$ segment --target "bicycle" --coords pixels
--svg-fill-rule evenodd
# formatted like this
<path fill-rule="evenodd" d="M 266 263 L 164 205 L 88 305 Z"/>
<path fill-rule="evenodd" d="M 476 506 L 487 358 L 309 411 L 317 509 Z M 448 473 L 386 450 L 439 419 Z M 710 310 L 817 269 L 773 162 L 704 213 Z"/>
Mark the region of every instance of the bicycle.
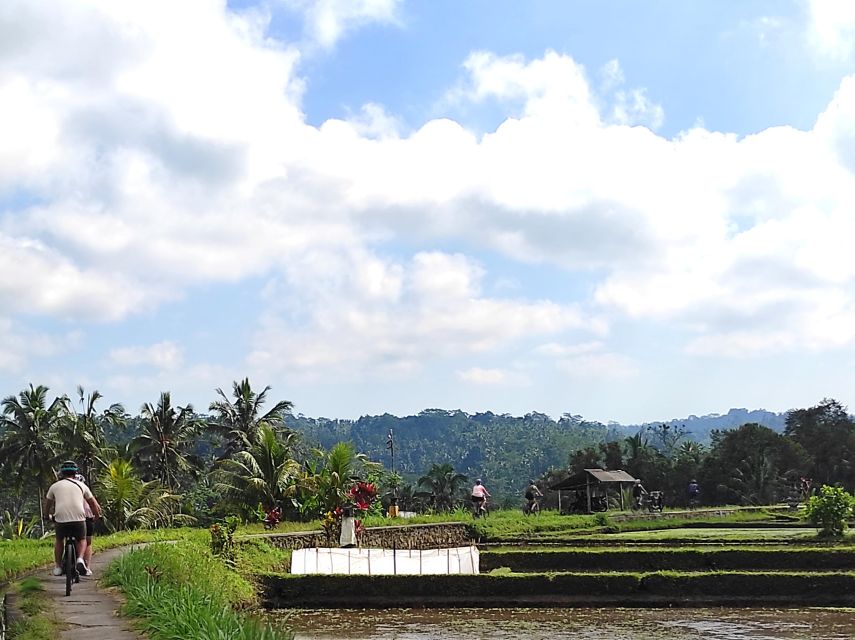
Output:
<path fill-rule="evenodd" d="M 66 577 L 66 596 L 71 596 L 72 584 L 80 582 L 80 577 L 77 568 L 77 559 L 76 546 L 77 540 L 75 536 L 71 535 L 65 537 L 65 547 L 62 562 L 62 567 Z"/>
<path fill-rule="evenodd" d="M 488 500 L 484 499 L 480 501 L 473 500 L 473 518 L 487 517 L 488 513 L 487 501 Z"/>
<path fill-rule="evenodd" d="M 523 513 L 526 515 L 540 515 L 540 507 L 539 500 L 534 499 L 526 503 L 523 507 Z"/>

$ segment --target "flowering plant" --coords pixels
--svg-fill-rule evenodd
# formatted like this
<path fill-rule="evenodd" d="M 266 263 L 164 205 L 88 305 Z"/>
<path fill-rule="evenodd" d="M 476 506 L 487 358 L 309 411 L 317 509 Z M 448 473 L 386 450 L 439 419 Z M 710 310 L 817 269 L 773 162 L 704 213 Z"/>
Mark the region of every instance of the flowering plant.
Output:
<path fill-rule="evenodd" d="M 377 496 L 377 491 L 376 486 L 372 483 L 359 481 L 348 491 L 348 496 L 358 509 L 363 511 L 367 511 Z"/>

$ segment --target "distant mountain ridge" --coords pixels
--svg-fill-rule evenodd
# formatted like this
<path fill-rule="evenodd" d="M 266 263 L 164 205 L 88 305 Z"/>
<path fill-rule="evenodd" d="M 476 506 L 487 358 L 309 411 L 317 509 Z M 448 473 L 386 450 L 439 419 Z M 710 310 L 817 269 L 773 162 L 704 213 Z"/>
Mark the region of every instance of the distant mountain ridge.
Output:
<path fill-rule="evenodd" d="M 769 428 L 779 433 L 784 431 L 787 413 L 775 413 L 763 409 L 751 410 L 744 408 L 732 408 L 725 414 L 709 414 L 702 416 L 691 415 L 686 418 L 627 425 L 621 425 L 617 423 L 609 423 L 610 427 L 617 427 L 634 433 L 649 426 L 665 424 L 674 427 L 681 426 L 685 428 L 691 439 L 702 442 L 707 441 L 712 430 L 726 430 L 736 428 L 748 423 L 755 423 Z"/>

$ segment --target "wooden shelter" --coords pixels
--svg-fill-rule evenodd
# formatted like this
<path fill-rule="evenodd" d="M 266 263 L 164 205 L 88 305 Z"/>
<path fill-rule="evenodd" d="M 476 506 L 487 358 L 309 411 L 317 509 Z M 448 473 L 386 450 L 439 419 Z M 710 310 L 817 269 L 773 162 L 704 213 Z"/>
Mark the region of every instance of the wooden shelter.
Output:
<path fill-rule="evenodd" d="M 609 489 L 616 488 L 619 496 L 621 509 L 625 509 L 623 491 L 624 485 L 632 485 L 637 481 L 634 477 L 621 470 L 608 471 L 601 469 L 584 469 L 583 471 L 550 486 L 550 490 L 558 491 L 558 500 L 559 512 L 562 512 L 562 492 L 575 492 L 576 498 L 575 504 L 578 511 L 580 499 L 585 510 L 590 513 L 596 510 L 603 511 L 607 509 Z"/>

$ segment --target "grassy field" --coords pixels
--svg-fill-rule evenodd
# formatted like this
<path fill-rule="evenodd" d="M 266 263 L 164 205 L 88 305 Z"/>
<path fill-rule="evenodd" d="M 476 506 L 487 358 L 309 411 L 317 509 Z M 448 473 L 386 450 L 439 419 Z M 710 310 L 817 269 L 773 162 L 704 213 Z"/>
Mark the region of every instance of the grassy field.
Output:
<path fill-rule="evenodd" d="M 401 526 L 416 524 L 433 524 L 449 522 L 462 522 L 471 525 L 475 537 L 486 542 L 512 540 L 539 540 L 546 542 L 584 535 L 638 531 L 672 529 L 681 529 L 685 527 L 740 525 L 763 523 L 767 526 L 781 518 L 780 514 L 774 514 L 759 510 L 736 510 L 729 515 L 704 518 L 693 517 L 612 521 L 608 514 L 584 515 L 561 515 L 556 511 L 545 511 L 537 516 L 526 516 L 517 509 L 492 511 L 487 518 L 474 520 L 468 510 L 459 509 L 453 512 L 420 516 L 406 519 L 391 519 L 383 517 L 365 517 L 362 522 L 366 527 Z M 304 522 L 282 522 L 273 533 L 282 533 L 320 530 L 320 521 Z M 263 529 L 259 522 L 239 527 L 236 536 L 271 533 Z M 789 517 L 792 524 L 798 524 L 798 518 Z M 785 527 L 787 523 L 783 521 L 780 527 Z"/>
<path fill-rule="evenodd" d="M 0 540 L 0 582 L 7 581 L 15 576 L 40 567 L 50 565 L 53 561 L 53 536 L 39 540 L 26 539 L 20 540 Z M 181 528 L 179 529 L 144 530 L 120 532 L 104 536 L 96 536 L 93 541 L 94 552 L 138 543 L 185 539 L 209 540 L 209 532 L 204 529 Z"/>
<path fill-rule="evenodd" d="M 704 519 L 633 520 L 614 523 L 605 514 L 589 515 L 560 515 L 554 511 L 545 511 L 538 516 L 525 516 L 517 509 L 493 511 L 486 519 L 473 520 L 469 512 L 464 510 L 409 519 L 365 518 L 364 524 L 369 527 L 450 522 L 463 522 L 472 526 L 474 535 L 484 542 L 521 541 L 552 543 L 582 539 L 594 541 L 657 543 L 682 540 L 703 542 L 798 541 L 806 542 L 817 538 L 814 529 L 796 528 L 724 528 L 726 524 L 747 525 L 754 523 L 769 523 L 779 516 L 757 511 L 735 512 L 728 516 Z M 52 538 L 41 540 L 0 541 L 0 582 L 32 569 L 50 564 L 52 560 Z M 94 537 L 95 551 L 136 543 L 188 539 L 209 542 L 209 532 L 202 527 L 158 530 L 141 530 Z M 279 533 L 320 530 L 320 523 L 316 520 L 308 522 L 282 522 L 274 532 Z M 246 557 L 260 556 L 257 560 L 246 561 L 279 565 L 284 559 L 272 556 L 264 548 L 255 547 L 248 550 Z M 235 536 L 267 533 L 259 522 L 239 527 Z M 855 542 L 855 534 L 850 533 L 846 539 Z M 702 528 L 705 523 L 716 528 Z"/>

